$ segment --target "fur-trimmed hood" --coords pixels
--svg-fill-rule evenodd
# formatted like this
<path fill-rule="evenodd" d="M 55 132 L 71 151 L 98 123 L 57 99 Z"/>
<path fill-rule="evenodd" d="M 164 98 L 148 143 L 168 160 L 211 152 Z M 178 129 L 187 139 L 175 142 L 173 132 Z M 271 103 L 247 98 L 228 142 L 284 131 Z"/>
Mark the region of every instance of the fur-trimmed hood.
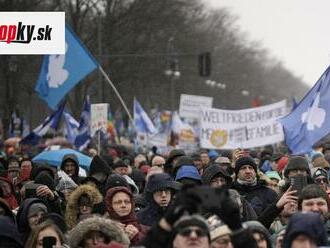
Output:
<path fill-rule="evenodd" d="M 83 195 L 87 195 L 88 197 L 91 201 L 94 207 L 97 204 L 101 203 L 103 201 L 103 197 L 99 191 L 99 190 L 92 186 L 87 184 L 84 185 L 81 185 L 74 190 L 70 195 L 67 204 L 65 217 L 66 223 L 69 229 L 73 228 L 77 223 L 78 219 L 78 204 L 79 198 Z"/>
<path fill-rule="evenodd" d="M 128 236 L 124 232 L 119 225 L 119 223 L 112 220 L 101 217 L 94 217 L 88 218 L 78 223 L 76 227 L 75 227 L 69 232 L 70 248 L 79 248 L 80 243 L 82 242 L 84 238 L 89 232 L 94 231 L 98 231 L 102 233 L 110 238 L 110 240 L 115 241 L 124 245 L 129 245 L 130 243 Z"/>

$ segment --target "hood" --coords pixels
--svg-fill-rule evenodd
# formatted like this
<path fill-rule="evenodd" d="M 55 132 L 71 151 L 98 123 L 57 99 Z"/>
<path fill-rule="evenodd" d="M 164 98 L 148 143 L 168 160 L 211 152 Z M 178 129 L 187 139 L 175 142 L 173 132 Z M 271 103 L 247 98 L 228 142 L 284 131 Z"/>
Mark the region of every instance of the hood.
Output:
<path fill-rule="evenodd" d="M 30 229 L 28 222 L 28 213 L 30 208 L 32 204 L 37 203 L 41 203 L 45 205 L 47 207 L 43 201 L 37 198 L 29 198 L 27 199 L 26 199 L 21 203 L 17 213 L 16 218 L 17 222 L 18 230 L 20 233 L 27 233 L 31 230 Z"/>
<path fill-rule="evenodd" d="M 102 202 L 103 198 L 100 192 L 94 187 L 90 185 L 86 184 L 85 184 L 76 188 L 70 195 L 67 203 L 65 217 L 66 223 L 69 229 L 73 228 L 77 223 L 78 221 L 78 203 L 79 199 L 82 195 L 86 194 L 93 204 L 94 205 L 98 204 Z"/>
<path fill-rule="evenodd" d="M 249 227 L 247 228 L 253 232 L 257 232 L 263 234 L 267 242 L 267 247 L 272 247 L 271 238 L 271 236 L 269 232 L 260 222 L 256 221 L 246 221 L 248 222 L 244 222 L 243 226 Z"/>
<path fill-rule="evenodd" d="M 35 178 L 34 182 L 38 184 L 46 185 L 50 190 L 54 191 L 55 189 L 55 183 L 53 178 L 46 172 L 43 171 L 39 173 Z"/>
<path fill-rule="evenodd" d="M 117 222 L 105 218 L 99 217 L 92 217 L 84 220 L 78 223 L 69 233 L 70 247 L 74 248 L 78 248 L 80 243 L 82 242 L 84 238 L 89 232 L 94 231 L 99 231 L 101 232 L 112 240 L 125 245 L 129 245 L 130 243 L 129 239 L 125 233 L 121 229 Z"/>
<path fill-rule="evenodd" d="M 51 176 L 54 180 L 55 176 L 54 172 L 50 166 L 41 164 L 42 165 L 37 165 L 33 166 L 31 171 L 30 178 L 31 180 L 35 180 L 35 179 L 38 175 L 38 174 L 42 172 L 46 172 L 50 175 L 48 176 Z"/>
<path fill-rule="evenodd" d="M 63 157 L 62 162 L 60 168 L 62 170 L 63 170 L 65 162 L 68 160 L 70 160 L 74 162 L 76 169 L 76 175 L 74 176 L 78 176 L 79 172 L 79 162 L 77 156 L 74 154 L 67 154 Z"/>
<path fill-rule="evenodd" d="M 89 172 L 89 176 L 91 176 L 99 172 L 105 173 L 107 177 L 111 172 L 111 170 L 106 161 L 103 160 L 100 156 L 96 155 L 97 156 L 94 156 L 91 162 Z"/>
<path fill-rule="evenodd" d="M 18 248 L 23 247 L 22 235 L 18 232 L 16 224 L 13 221 L 10 217 L 6 216 L 0 216 L 0 227 L 1 231 L 0 234 L 0 239 L 1 247 L 16 247 Z"/>
<path fill-rule="evenodd" d="M 316 242 L 317 246 L 327 246 L 327 237 L 326 230 L 320 215 L 317 213 L 310 212 L 308 213 L 304 213 L 298 212 L 291 217 L 288 225 L 286 231 L 283 242 L 283 247 L 286 248 L 292 247 L 291 246 L 292 241 L 300 234 L 303 234 L 309 237 Z"/>
<path fill-rule="evenodd" d="M 232 178 L 228 175 L 227 171 L 218 165 L 214 164 L 207 167 L 203 173 L 202 178 L 202 183 L 208 185 L 210 185 L 212 179 L 216 176 L 220 176 L 226 179 L 227 184 L 229 184 L 232 182 Z"/>

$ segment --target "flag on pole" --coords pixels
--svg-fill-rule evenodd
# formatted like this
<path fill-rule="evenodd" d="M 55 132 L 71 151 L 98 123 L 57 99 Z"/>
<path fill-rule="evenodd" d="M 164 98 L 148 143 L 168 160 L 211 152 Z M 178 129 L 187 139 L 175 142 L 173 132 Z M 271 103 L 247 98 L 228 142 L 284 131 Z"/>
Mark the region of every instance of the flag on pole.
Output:
<path fill-rule="evenodd" d="M 72 88 L 90 73 L 98 67 L 98 64 L 76 35 L 66 26 L 65 32 L 66 46 L 66 51 L 64 55 L 46 55 L 44 56 L 40 74 L 35 89 L 41 99 L 42 99 L 47 103 L 50 108 L 55 109 L 58 104 Z"/>
<path fill-rule="evenodd" d="M 303 154 L 312 150 L 312 146 L 319 140 L 325 136 L 330 132 L 330 67 L 328 67 L 321 77 L 298 105 L 293 109 L 291 113 L 280 120 L 283 126 L 286 144 L 288 145 L 293 154 Z"/>
<path fill-rule="evenodd" d="M 44 123 L 41 124 L 26 136 L 19 142 L 22 144 L 28 144 L 35 145 L 39 143 L 40 138 L 46 134 L 50 128 L 54 129 L 55 130 L 58 128 L 61 118 L 65 105 L 64 101 L 57 109 L 56 111 L 55 111 L 42 122 Z"/>
<path fill-rule="evenodd" d="M 76 143 L 75 142 L 76 137 L 78 133 L 79 124 L 80 123 L 73 118 L 68 112 L 64 112 L 65 121 L 66 135 L 67 140 L 72 144 Z"/>
<path fill-rule="evenodd" d="M 82 110 L 79 124 L 78 133 L 75 140 L 75 147 L 79 150 L 81 151 L 85 149 L 90 142 L 91 140 L 90 126 L 91 106 L 89 96 L 86 96 L 83 106 L 83 110 Z"/>
<path fill-rule="evenodd" d="M 136 132 L 146 133 L 150 133 L 151 134 L 156 132 L 156 129 L 153 123 L 138 101 L 135 98 L 134 100 L 134 120 L 135 128 Z"/>

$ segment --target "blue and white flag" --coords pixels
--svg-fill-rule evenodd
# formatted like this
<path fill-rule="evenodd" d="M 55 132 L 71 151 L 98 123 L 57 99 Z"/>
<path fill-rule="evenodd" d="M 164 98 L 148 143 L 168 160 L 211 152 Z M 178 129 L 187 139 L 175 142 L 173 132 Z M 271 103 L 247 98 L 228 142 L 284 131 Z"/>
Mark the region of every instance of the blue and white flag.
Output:
<path fill-rule="evenodd" d="M 134 119 L 135 131 L 138 132 L 143 133 L 152 134 L 156 132 L 156 129 L 153 123 L 138 101 L 135 98 L 134 101 Z"/>
<path fill-rule="evenodd" d="M 76 138 L 75 141 L 75 147 L 79 150 L 81 151 L 85 149 L 90 142 L 91 140 L 90 126 L 91 110 L 91 106 L 89 96 L 86 96 L 86 98 L 83 105 L 83 109 L 81 115 L 79 123 L 78 133 Z"/>
<path fill-rule="evenodd" d="M 68 112 L 64 112 L 65 121 L 66 133 L 66 137 L 68 141 L 72 144 L 74 144 L 78 133 L 79 124 L 80 123 L 73 118 Z"/>
<path fill-rule="evenodd" d="M 42 124 L 41 124 L 26 136 L 19 142 L 22 144 L 30 144 L 35 145 L 39 143 L 40 138 L 46 134 L 50 128 L 54 129 L 55 130 L 58 128 L 65 105 L 64 101 L 61 105 L 59 105 L 58 109 L 45 119 Z"/>
<path fill-rule="evenodd" d="M 288 145 L 293 154 L 303 154 L 311 151 L 314 144 L 330 132 L 330 68 L 329 66 L 317 82 L 313 87 L 291 113 L 280 120 L 283 126 L 286 144 Z"/>
<path fill-rule="evenodd" d="M 98 67 L 98 64 L 81 42 L 77 36 L 66 26 L 65 32 L 66 46 L 66 51 L 64 55 L 44 55 L 41 71 L 35 88 L 40 98 L 46 102 L 50 108 L 55 109 L 58 104 L 72 88 L 90 73 Z"/>

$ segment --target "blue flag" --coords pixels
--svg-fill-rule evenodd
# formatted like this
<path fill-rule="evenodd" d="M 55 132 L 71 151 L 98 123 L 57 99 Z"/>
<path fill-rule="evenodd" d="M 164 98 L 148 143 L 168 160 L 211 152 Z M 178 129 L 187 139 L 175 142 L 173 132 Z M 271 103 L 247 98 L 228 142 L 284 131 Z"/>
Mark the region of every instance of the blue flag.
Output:
<path fill-rule="evenodd" d="M 156 132 L 156 129 L 154 125 L 149 117 L 140 104 L 135 98 L 134 101 L 134 120 L 135 128 L 136 132 L 146 133 L 150 133 L 151 134 Z"/>
<path fill-rule="evenodd" d="M 64 113 L 65 121 L 66 133 L 66 137 L 68 141 L 72 144 L 74 144 L 76 137 L 78 133 L 79 124 L 69 113 L 65 112 Z"/>
<path fill-rule="evenodd" d="M 65 104 L 65 102 L 64 102 L 60 105 L 59 105 L 58 109 L 45 119 L 42 124 L 41 124 L 37 127 L 20 141 L 21 144 L 30 144 L 35 145 L 39 143 L 40 138 L 46 134 L 50 128 L 54 129 L 55 130 L 58 128 L 64 108 Z"/>
<path fill-rule="evenodd" d="M 90 126 L 91 110 L 91 106 L 89 96 L 87 96 L 84 102 L 79 124 L 78 133 L 75 140 L 75 146 L 78 150 L 82 151 L 81 150 L 85 149 L 91 140 Z"/>
<path fill-rule="evenodd" d="M 330 132 L 330 66 L 327 69 L 313 87 L 291 113 L 280 120 L 284 130 L 286 143 L 294 154 L 303 154 L 311 151 L 314 144 Z"/>
<path fill-rule="evenodd" d="M 298 104 L 295 98 L 296 97 L 292 97 L 292 110 L 294 110 L 297 106 Z"/>
<path fill-rule="evenodd" d="M 67 26 L 65 30 L 66 47 L 66 51 L 64 55 L 44 55 L 41 71 L 35 88 L 40 98 L 46 102 L 50 108 L 55 109 L 58 104 L 72 88 L 90 73 L 98 67 L 97 63 L 80 41 L 70 29 Z"/>

